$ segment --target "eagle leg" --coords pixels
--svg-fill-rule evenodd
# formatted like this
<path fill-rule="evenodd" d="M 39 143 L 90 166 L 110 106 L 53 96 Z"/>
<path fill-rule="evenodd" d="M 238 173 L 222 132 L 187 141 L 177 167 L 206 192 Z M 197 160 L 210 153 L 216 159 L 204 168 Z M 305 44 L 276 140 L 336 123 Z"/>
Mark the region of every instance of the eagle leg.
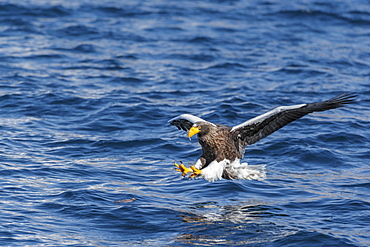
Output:
<path fill-rule="evenodd" d="M 196 168 L 194 167 L 196 166 L 192 166 L 190 167 L 193 172 L 193 174 L 189 177 L 192 178 L 196 176 L 201 174 L 202 172 L 202 171 Z"/>
<path fill-rule="evenodd" d="M 182 172 L 182 176 L 185 176 L 188 172 L 192 172 L 193 170 L 186 167 L 185 166 L 184 164 L 180 164 L 180 165 L 176 163 L 174 164 L 177 168 L 176 171 Z"/>

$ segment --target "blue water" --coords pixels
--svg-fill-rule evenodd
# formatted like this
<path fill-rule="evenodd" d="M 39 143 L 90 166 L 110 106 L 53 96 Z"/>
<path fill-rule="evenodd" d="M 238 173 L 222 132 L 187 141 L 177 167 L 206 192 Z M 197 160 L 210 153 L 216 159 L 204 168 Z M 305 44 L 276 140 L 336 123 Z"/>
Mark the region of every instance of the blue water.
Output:
<path fill-rule="evenodd" d="M 0 4 L 0 158 L 0 245 L 5 246 L 324 246 L 370 246 L 370 133 L 370 3 L 364 0 L 338 1 L 309 0 L 289 1 L 223 1 L 219 0 L 183 1 L 156 0 L 150 1 L 120 1 L 2 0 Z M 247 149 L 244 161 L 252 165 L 266 164 L 267 176 L 265 180 L 219 181 L 212 183 L 202 180 L 184 180 L 174 169 L 173 163 L 181 160 L 188 166 L 197 160 L 201 151 L 196 139 L 189 141 L 185 133 L 168 124 L 168 120 L 182 113 L 191 113 L 216 123 L 236 125 L 278 106 L 314 102 L 328 99 L 345 91 L 358 92 L 357 102 L 344 108 L 309 115 L 289 125 Z"/>

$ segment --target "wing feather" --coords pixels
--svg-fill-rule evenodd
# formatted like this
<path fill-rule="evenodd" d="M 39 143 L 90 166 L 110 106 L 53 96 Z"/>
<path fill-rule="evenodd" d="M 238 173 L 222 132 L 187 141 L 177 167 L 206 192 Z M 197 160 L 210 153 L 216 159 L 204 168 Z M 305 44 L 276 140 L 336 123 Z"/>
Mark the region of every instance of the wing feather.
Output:
<path fill-rule="evenodd" d="M 265 137 L 269 135 L 288 124 L 310 113 L 315 112 L 338 108 L 343 106 L 354 102 L 355 94 L 346 92 L 326 101 L 314 103 L 297 105 L 289 106 L 282 106 L 245 122 L 232 128 L 231 132 L 235 133 L 236 135 L 248 145 L 253 144 Z"/>

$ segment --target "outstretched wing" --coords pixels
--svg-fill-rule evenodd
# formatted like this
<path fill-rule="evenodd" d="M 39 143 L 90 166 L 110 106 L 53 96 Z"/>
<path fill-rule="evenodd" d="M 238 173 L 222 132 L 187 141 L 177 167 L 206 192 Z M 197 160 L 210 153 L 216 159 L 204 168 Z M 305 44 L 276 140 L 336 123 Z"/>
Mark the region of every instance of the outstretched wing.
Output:
<path fill-rule="evenodd" d="M 188 131 L 193 125 L 194 123 L 199 122 L 206 122 L 211 123 L 209 122 L 196 116 L 189 114 L 182 114 L 168 121 L 170 124 L 175 126 L 180 130 Z"/>
<path fill-rule="evenodd" d="M 269 135 L 288 124 L 310 113 L 319 111 L 323 111 L 340 107 L 354 102 L 355 94 L 346 92 L 326 101 L 316 103 L 304 104 L 289 106 L 283 106 L 275 108 L 275 109 L 264 114 L 249 120 L 232 128 L 230 132 L 233 132 L 242 140 L 248 145 L 253 144 L 265 137 Z"/>

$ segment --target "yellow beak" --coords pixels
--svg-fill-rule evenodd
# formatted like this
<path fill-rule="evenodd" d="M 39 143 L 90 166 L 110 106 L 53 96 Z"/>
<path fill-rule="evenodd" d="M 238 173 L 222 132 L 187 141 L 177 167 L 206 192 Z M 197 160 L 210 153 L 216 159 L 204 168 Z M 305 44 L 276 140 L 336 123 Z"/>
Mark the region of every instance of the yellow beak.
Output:
<path fill-rule="evenodd" d="M 188 138 L 190 138 L 194 135 L 200 132 L 200 128 L 198 127 L 191 127 L 188 132 Z"/>

